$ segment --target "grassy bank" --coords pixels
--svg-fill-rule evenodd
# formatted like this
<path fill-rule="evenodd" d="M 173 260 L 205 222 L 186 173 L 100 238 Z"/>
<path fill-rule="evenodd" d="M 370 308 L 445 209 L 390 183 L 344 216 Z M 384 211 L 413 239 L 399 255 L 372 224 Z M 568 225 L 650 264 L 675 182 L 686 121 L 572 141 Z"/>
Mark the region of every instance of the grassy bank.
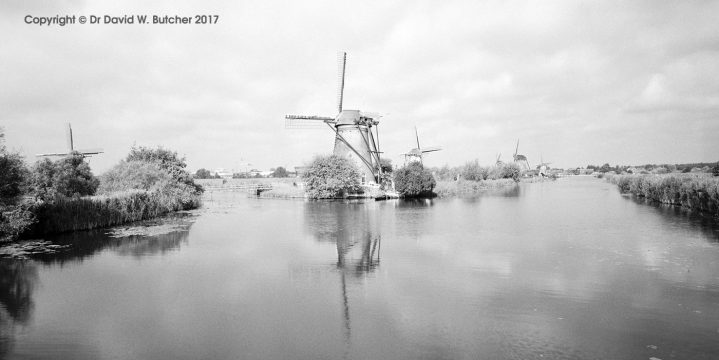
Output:
<path fill-rule="evenodd" d="M 517 186 L 517 182 L 512 179 L 485 180 L 475 181 L 463 180 L 461 179 L 457 181 L 448 180 L 438 181 L 434 191 L 439 197 L 464 196 L 471 196 L 488 190 L 505 189 L 509 187 Z"/>
<path fill-rule="evenodd" d="M 676 174 L 654 175 L 620 175 L 608 174 L 604 177 L 612 183 L 617 185 L 620 191 L 661 203 L 680 206 L 696 211 L 707 213 L 719 217 L 719 178 L 704 174 Z"/>
<path fill-rule="evenodd" d="M 40 204 L 35 210 L 37 221 L 24 236 L 37 236 L 49 234 L 114 226 L 125 223 L 157 217 L 173 211 L 186 210 L 201 206 L 200 194 L 183 198 L 177 194 L 163 193 L 158 191 L 130 190 L 106 195 L 90 196 L 79 198 L 60 198 L 53 202 Z"/>

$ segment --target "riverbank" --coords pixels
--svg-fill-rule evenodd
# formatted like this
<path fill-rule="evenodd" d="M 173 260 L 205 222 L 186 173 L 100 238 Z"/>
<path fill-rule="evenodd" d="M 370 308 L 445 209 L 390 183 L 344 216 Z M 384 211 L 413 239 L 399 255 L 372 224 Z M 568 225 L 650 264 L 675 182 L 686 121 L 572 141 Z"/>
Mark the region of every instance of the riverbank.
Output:
<path fill-rule="evenodd" d="M 653 175 L 623 175 L 607 174 L 603 177 L 613 184 L 617 185 L 621 193 L 634 195 L 665 204 L 680 206 L 696 211 L 719 217 L 719 177 L 713 177 L 707 174 L 675 174 Z"/>
<path fill-rule="evenodd" d="M 485 191 L 510 188 L 511 187 L 518 186 L 518 183 L 512 179 L 482 180 L 478 181 L 474 181 L 459 179 L 461 180 L 454 181 L 450 180 L 438 181 L 434 191 L 438 197 L 465 196 L 470 196 L 478 194 Z"/>
<path fill-rule="evenodd" d="M 130 190 L 106 195 L 89 196 L 78 198 L 60 198 L 54 201 L 37 205 L 34 211 L 37 221 L 21 237 L 26 238 L 71 231 L 85 230 L 108 227 L 143 220 L 155 218 L 175 211 L 195 209 L 201 206 L 201 195 L 165 193 L 159 191 Z"/>

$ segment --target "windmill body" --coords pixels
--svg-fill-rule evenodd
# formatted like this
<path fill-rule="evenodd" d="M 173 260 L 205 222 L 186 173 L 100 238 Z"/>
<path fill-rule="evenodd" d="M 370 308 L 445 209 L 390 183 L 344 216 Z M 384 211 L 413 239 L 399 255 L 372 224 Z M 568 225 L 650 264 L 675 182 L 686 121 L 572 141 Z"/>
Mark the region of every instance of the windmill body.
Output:
<path fill-rule="evenodd" d="M 323 122 L 335 133 L 333 154 L 350 160 L 355 163 L 361 174 L 361 182 L 365 184 L 377 184 L 381 170 L 379 154 L 380 154 L 377 127 L 379 121 L 375 119 L 377 116 L 364 113 L 358 110 L 346 110 L 342 108 L 346 62 L 346 53 L 340 53 L 339 66 L 340 70 L 338 92 L 338 114 L 334 117 L 320 116 L 286 115 L 286 128 L 296 128 Z"/>
<path fill-rule="evenodd" d="M 519 141 L 518 139 L 516 147 L 515 152 L 513 155 L 513 159 L 515 163 L 519 165 L 522 170 L 530 170 L 530 166 L 526 156 L 524 155 L 518 154 L 518 149 Z"/>
<path fill-rule="evenodd" d="M 344 157 L 353 161 L 362 174 L 362 183 L 369 183 L 376 182 L 376 177 L 379 166 L 379 158 L 375 159 L 378 152 L 372 131 L 372 127 L 373 123 L 372 119 L 364 117 L 359 110 L 343 110 L 339 115 L 335 124 L 336 133 L 333 152 L 334 155 Z"/>

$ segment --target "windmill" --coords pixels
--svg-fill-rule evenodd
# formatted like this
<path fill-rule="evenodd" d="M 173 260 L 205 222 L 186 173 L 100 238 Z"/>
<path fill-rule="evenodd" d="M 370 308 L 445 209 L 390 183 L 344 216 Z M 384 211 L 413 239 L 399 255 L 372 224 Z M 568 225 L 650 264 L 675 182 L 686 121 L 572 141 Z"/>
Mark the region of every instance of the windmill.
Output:
<path fill-rule="evenodd" d="M 67 156 L 73 153 L 73 152 L 81 154 L 84 157 L 89 157 L 98 154 L 103 153 L 103 149 L 95 148 L 91 149 L 77 150 L 74 147 L 73 137 L 72 132 L 71 124 L 68 122 L 66 132 L 67 138 L 68 152 L 49 153 L 39 154 L 35 155 L 38 157 L 63 156 Z"/>
<path fill-rule="evenodd" d="M 518 139 L 516 147 L 515 152 L 513 155 L 513 159 L 515 163 L 516 163 L 525 170 L 529 170 L 530 166 L 527 159 L 525 155 L 518 154 L 518 151 L 519 139 Z"/>
<path fill-rule="evenodd" d="M 415 132 L 417 144 L 417 148 L 413 148 L 407 153 L 402 154 L 405 158 L 405 164 L 408 157 L 413 158 L 417 158 L 420 163 L 422 163 L 423 155 L 426 153 L 442 150 L 440 147 L 433 147 L 421 148 L 418 136 L 417 129 L 415 125 Z"/>
<path fill-rule="evenodd" d="M 495 164 L 496 166 L 500 166 L 504 164 L 503 160 L 502 162 L 501 159 L 501 153 L 498 153 Z"/>
<path fill-rule="evenodd" d="M 377 128 L 379 115 L 362 112 L 358 110 L 349 110 L 343 109 L 343 105 L 346 63 L 347 57 L 345 52 L 340 52 L 338 58 L 339 71 L 338 80 L 337 113 L 334 117 L 311 115 L 285 115 L 285 128 L 296 128 L 311 127 L 316 124 L 325 123 L 335 135 L 333 154 L 350 159 L 358 166 L 361 171 L 363 183 L 377 183 L 381 173 L 379 143 L 379 136 Z M 371 131 L 374 126 L 375 132 Z"/>
<path fill-rule="evenodd" d="M 543 157 L 540 153 L 540 163 L 541 164 L 537 165 L 537 168 L 539 175 L 544 176 L 546 176 L 549 169 L 548 165 L 552 164 L 547 162 L 548 163 L 543 162 Z"/>

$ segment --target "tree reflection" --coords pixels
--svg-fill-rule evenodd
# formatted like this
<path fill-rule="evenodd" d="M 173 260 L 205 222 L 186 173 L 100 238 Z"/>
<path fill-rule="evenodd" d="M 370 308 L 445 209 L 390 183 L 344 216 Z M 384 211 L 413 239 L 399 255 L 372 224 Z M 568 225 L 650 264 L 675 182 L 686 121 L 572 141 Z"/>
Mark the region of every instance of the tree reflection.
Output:
<path fill-rule="evenodd" d="M 138 257 L 161 254 L 177 250 L 188 241 L 189 231 L 194 221 L 194 217 L 186 214 L 177 214 L 173 216 L 157 219 L 133 223 L 127 226 L 104 229 L 72 232 L 46 238 L 55 244 L 66 245 L 65 249 L 55 253 L 34 255 L 33 259 L 46 263 L 60 263 L 83 261 L 85 258 L 94 256 L 98 252 L 109 249 L 120 255 Z"/>
<path fill-rule="evenodd" d="M 31 317 L 33 306 L 33 292 L 36 287 L 38 276 L 37 266 L 33 263 L 28 261 L 21 261 L 6 259 L 0 259 L 0 357 L 9 353 L 13 345 L 15 329 L 15 324 L 26 324 Z"/>

